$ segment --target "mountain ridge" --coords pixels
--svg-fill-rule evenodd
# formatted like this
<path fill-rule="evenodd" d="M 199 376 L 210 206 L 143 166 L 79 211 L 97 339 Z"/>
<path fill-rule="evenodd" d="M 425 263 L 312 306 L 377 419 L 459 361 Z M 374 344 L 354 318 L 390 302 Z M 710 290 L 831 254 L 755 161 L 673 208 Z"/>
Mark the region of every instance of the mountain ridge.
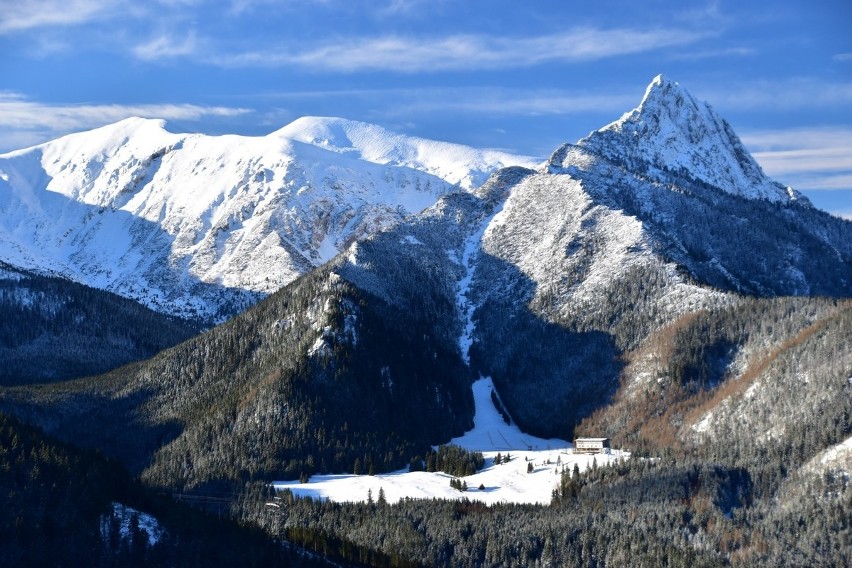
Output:
<path fill-rule="evenodd" d="M 813 208 L 741 161 L 724 125 L 709 114 L 714 130 L 702 146 L 726 152 L 718 172 L 690 171 L 691 154 L 674 161 L 653 127 L 646 132 L 659 151 L 617 143 L 621 134 L 609 129 L 585 143 L 564 145 L 543 166 L 501 168 L 474 190 L 443 192 L 424 210 L 383 226 L 227 321 L 146 360 L 74 381 L 0 388 L 0 411 L 14 414 L 58 436 L 118 459 L 156 491 L 205 499 L 235 493 L 232 513 L 325 555 L 334 546 L 358 563 L 371 548 L 387 551 L 401 566 L 426 560 L 437 565 L 528 564 L 671 564 L 755 566 L 849 564 L 849 449 L 852 438 L 852 224 Z M 499 407 L 521 431 L 539 437 L 607 436 L 633 456 L 614 465 L 556 475 L 550 507 L 486 505 L 468 499 L 493 487 L 480 487 L 452 502 L 406 500 L 386 504 L 382 488 L 366 504 L 314 503 L 285 492 L 270 499 L 269 482 L 326 473 L 366 474 L 424 466 L 424 456 L 473 427 L 473 383 L 490 376 Z M 520 468 L 518 477 L 545 473 L 515 457 L 489 467 Z M 676 147 L 701 133 L 674 128 Z M 329 153 L 311 143 L 293 142 L 294 147 Z"/>
<path fill-rule="evenodd" d="M 395 135 L 390 145 L 378 139 L 388 131 L 362 123 L 345 122 L 357 132 L 365 148 L 381 148 L 385 155 L 370 155 L 373 161 L 274 133 L 265 137 L 213 136 L 167 133 L 161 120 L 132 118 L 88 132 L 73 134 L 32 148 L 0 155 L 0 240 L 5 250 L 4 261 L 22 268 L 52 273 L 129 297 L 155 309 L 183 317 L 221 321 L 335 255 L 353 241 L 400 221 L 404 216 L 429 206 L 442 194 L 475 178 L 504 164 L 496 158 L 526 162 L 528 158 L 501 153 L 489 154 L 460 146 Z M 333 119 L 312 119 L 314 125 L 341 123 Z M 397 145 L 407 160 L 393 160 Z"/>

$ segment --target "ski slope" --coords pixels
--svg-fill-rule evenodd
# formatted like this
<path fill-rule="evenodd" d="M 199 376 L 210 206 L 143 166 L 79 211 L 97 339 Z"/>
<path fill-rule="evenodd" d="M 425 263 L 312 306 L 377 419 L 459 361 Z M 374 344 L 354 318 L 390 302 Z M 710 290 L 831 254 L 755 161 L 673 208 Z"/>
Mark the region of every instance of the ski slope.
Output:
<path fill-rule="evenodd" d="M 481 378 L 472 385 L 476 408 L 473 429 L 450 442 L 473 451 L 481 451 L 486 459 L 485 467 L 475 474 L 461 479 L 468 484 L 468 491 L 463 493 L 449 486 L 453 476 L 441 473 L 399 471 L 372 476 L 364 475 L 314 475 L 305 484 L 294 481 L 277 481 L 272 484 L 278 490 L 290 489 L 295 495 L 339 502 L 364 502 L 370 498 L 376 500 L 381 489 L 390 504 L 405 498 L 424 499 L 456 499 L 467 498 L 488 504 L 509 503 L 548 504 L 559 479 L 559 475 L 563 469 L 570 471 L 576 463 L 582 471 L 592 466 L 593 461 L 602 466 L 622 458 L 621 452 L 615 450 L 609 455 L 575 455 L 569 442 L 558 439 L 543 439 L 526 434 L 514 425 L 507 425 L 490 400 L 494 386 L 491 378 Z M 494 464 L 498 452 L 503 457 L 510 455 L 509 463 Z M 533 473 L 527 472 L 530 461 L 533 465 Z"/>

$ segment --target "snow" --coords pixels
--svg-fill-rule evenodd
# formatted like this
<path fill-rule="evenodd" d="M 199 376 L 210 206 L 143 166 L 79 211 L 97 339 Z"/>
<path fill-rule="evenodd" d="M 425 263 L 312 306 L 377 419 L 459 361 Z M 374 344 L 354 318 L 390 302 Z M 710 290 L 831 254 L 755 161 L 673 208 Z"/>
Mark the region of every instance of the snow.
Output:
<path fill-rule="evenodd" d="M 502 165 L 532 162 L 530 158 L 399 135 L 373 125 L 333 119 L 307 118 L 267 136 L 214 136 L 169 133 L 161 120 L 133 118 L 90 131 L 74 134 L 35 147 L 0 155 L 0 261 L 38 272 L 49 272 L 131 298 L 158 310 L 177 315 L 219 319 L 218 306 L 232 302 L 242 306 L 276 290 L 308 270 L 328 261 L 351 242 L 398 223 L 406 215 L 424 210 L 448 192 L 473 185 Z"/>
<path fill-rule="evenodd" d="M 406 235 L 401 239 L 401 243 L 405 244 L 422 245 L 423 245 L 423 242 L 411 235 Z"/>
<path fill-rule="evenodd" d="M 494 386 L 491 378 L 481 378 L 473 384 L 473 393 L 476 406 L 474 428 L 450 442 L 473 451 L 482 451 L 487 463 L 482 470 L 473 475 L 461 478 L 469 485 L 466 494 L 450 487 L 453 477 L 443 473 L 397 471 L 373 476 L 365 475 L 314 475 L 305 484 L 294 481 L 277 481 L 272 484 L 278 490 L 288 489 L 297 495 L 340 502 L 365 502 L 369 493 L 374 501 L 382 489 L 389 504 L 405 498 L 424 499 L 459 499 L 464 497 L 488 504 L 513 503 L 546 504 L 550 502 L 553 490 L 558 484 L 562 470 L 570 471 L 576 463 L 581 471 L 589 468 L 595 460 L 600 467 L 630 456 L 615 450 L 612 454 L 574 455 L 569 441 L 557 439 L 541 439 L 524 433 L 515 425 L 507 425 L 493 405 L 490 397 Z M 511 462 L 495 465 L 493 461 L 498 453 L 511 455 Z M 533 463 L 533 473 L 527 473 L 529 462 Z"/>
<path fill-rule="evenodd" d="M 798 193 L 769 179 L 743 145 L 730 126 L 707 103 L 698 101 L 685 89 L 676 82 L 659 75 L 651 81 L 639 106 L 612 123 L 592 133 L 577 144 L 613 161 L 634 166 L 643 163 L 650 174 L 664 178 L 671 172 L 689 171 L 689 175 L 730 193 L 753 199 L 765 199 L 782 203 L 801 198 Z"/>
<path fill-rule="evenodd" d="M 470 298 L 470 289 L 475 270 L 475 266 L 472 260 L 479 250 L 479 245 L 484 229 L 483 227 L 480 232 L 476 233 L 466 240 L 462 254 L 461 264 L 465 271 L 463 276 L 459 282 L 457 289 L 456 303 L 460 312 L 464 317 L 461 335 L 458 340 L 460 350 L 463 361 L 468 365 L 470 364 L 469 352 L 472 345 L 472 338 L 475 325 L 473 318 L 476 306 Z"/>
<path fill-rule="evenodd" d="M 122 539 L 130 539 L 130 525 L 132 516 L 137 515 L 139 528 L 143 530 L 147 533 L 149 545 L 154 546 L 160 539 L 163 535 L 165 531 L 155 517 L 151 515 L 137 510 L 133 508 L 117 502 L 112 502 L 112 517 L 119 519 L 119 532 Z M 102 538 L 107 539 L 109 534 L 109 517 L 103 517 L 101 521 L 101 532 Z"/>
<path fill-rule="evenodd" d="M 335 236 L 331 234 L 327 234 L 317 249 L 317 252 L 323 264 L 338 254 L 339 251 L 335 243 Z"/>
<path fill-rule="evenodd" d="M 542 439 L 523 433 L 515 424 L 507 425 L 502 416 L 495 407 L 491 399 L 491 393 L 496 390 L 491 377 L 484 377 L 474 382 L 472 388 L 475 405 L 474 428 L 458 438 L 454 438 L 451 443 L 472 451 L 493 452 L 511 450 L 526 450 L 531 451 L 550 450 L 556 448 L 564 449 L 572 446 L 569 442 L 559 439 Z"/>
<path fill-rule="evenodd" d="M 535 295 L 554 294 L 546 303 L 555 302 L 566 319 L 593 317 L 604 291 L 642 266 L 653 271 L 666 271 L 669 284 L 648 307 L 660 315 L 660 321 L 721 300 L 721 294 L 686 281 L 673 263 L 665 264 L 654 252 L 653 236 L 637 218 L 603 204 L 582 181 L 571 176 L 538 173 L 527 176 L 512 188 L 500 212 L 490 223 L 481 240 L 483 253 L 503 261 L 521 271 L 535 286 Z M 510 283 L 490 282 L 485 284 L 497 294 L 506 294 L 499 286 L 514 286 Z"/>
<path fill-rule="evenodd" d="M 465 240 L 462 251 L 460 264 L 464 268 L 464 273 L 457 286 L 456 303 L 460 313 L 463 314 L 463 322 L 462 331 L 458 341 L 463 361 L 468 365 L 470 364 L 469 352 L 472 345 L 475 326 L 473 319 L 476 305 L 471 298 L 471 285 L 475 272 L 477 258 L 481 249 L 482 240 L 489 227 L 502 210 L 502 204 L 493 213 L 482 220 L 479 227 Z"/>
<path fill-rule="evenodd" d="M 707 431 L 711 424 L 713 419 L 713 412 L 708 412 L 696 423 L 692 427 L 693 431 L 699 433 L 703 433 Z"/>
<path fill-rule="evenodd" d="M 810 460 L 805 466 L 805 470 L 820 474 L 826 471 L 837 471 L 842 472 L 848 477 L 852 472 L 852 436 L 843 441 L 826 449 Z"/>
<path fill-rule="evenodd" d="M 338 153 L 352 155 L 369 162 L 404 166 L 430 173 L 464 189 L 473 189 L 485 181 L 492 171 L 501 167 L 518 166 L 533 167 L 542 161 L 538 158 L 512 154 L 498 150 L 480 149 L 397 134 L 376 125 L 333 117 L 302 117 L 269 136 L 278 136 L 309 144 Z"/>

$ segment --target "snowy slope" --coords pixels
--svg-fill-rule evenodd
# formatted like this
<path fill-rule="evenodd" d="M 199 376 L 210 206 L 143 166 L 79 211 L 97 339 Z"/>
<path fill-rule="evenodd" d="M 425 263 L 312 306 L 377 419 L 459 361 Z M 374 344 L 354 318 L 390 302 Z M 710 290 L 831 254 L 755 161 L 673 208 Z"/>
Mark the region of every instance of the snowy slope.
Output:
<path fill-rule="evenodd" d="M 809 471 L 817 475 L 822 475 L 827 471 L 849 478 L 852 473 L 852 437 L 845 438 L 845 440 L 826 449 L 816 456 L 805 465 L 804 470 Z"/>
<path fill-rule="evenodd" d="M 70 135 L 37 147 L 0 155 L 0 259 L 18 267 L 53 273 L 130 297 L 158 310 L 177 315 L 221 319 L 287 283 L 310 268 L 328 260 L 354 241 L 398 222 L 406 214 L 422 210 L 459 185 L 467 187 L 503 164 L 531 159 L 396 135 L 371 125 L 334 119 L 306 118 L 265 137 L 180 135 L 165 130 L 163 121 L 134 118 L 88 132 Z M 332 135 L 331 143 L 320 144 L 316 136 Z"/>
<path fill-rule="evenodd" d="M 481 149 L 397 134 L 376 125 L 339 118 L 303 117 L 286 126 L 274 134 L 375 163 L 399 165 L 430 173 L 464 189 L 471 189 L 481 185 L 496 168 L 514 166 L 533 167 L 541 161 L 534 158 L 520 156 L 497 150 Z"/>
<path fill-rule="evenodd" d="M 571 471 L 576 463 L 581 471 L 591 467 L 593 462 L 603 466 L 630 455 L 617 450 L 610 454 L 593 456 L 575 455 L 569 442 L 557 439 L 541 439 L 524 433 L 514 425 L 507 425 L 495 408 L 490 397 L 494 387 L 491 378 L 481 378 L 472 385 L 476 409 L 474 428 L 461 437 L 454 439 L 450 442 L 473 451 L 481 451 L 486 459 L 486 466 L 476 474 L 462 478 L 468 484 L 468 492 L 462 493 L 448 485 L 452 477 L 444 473 L 416 472 L 400 471 L 372 476 L 364 475 L 318 475 L 311 477 L 307 483 L 279 481 L 272 484 L 278 489 L 288 489 L 298 495 L 341 502 L 366 501 L 369 495 L 375 500 L 382 489 L 388 502 L 393 503 L 403 498 L 422 498 L 458 499 L 465 497 L 489 504 L 502 503 L 549 503 L 562 470 Z M 508 463 L 494 464 L 497 453 L 512 456 Z M 529 461 L 533 463 L 533 473 L 528 473 Z"/>
<path fill-rule="evenodd" d="M 534 285 L 533 302 L 544 302 L 544 296 L 556 294 L 557 298 L 549 301 L 565 317 L 580 318 L 601 308 L 599 300 L 610 287 L 640 270 L 662 272 L 669 283 L 647 308 L 663 319 L 713 303 L 719 299 L 720 294 L 685 279 L 673 264 L 664 262 L 654 251 L 653 238 L 639 219 L 601 203 L 582 181 L 566 175 L 535 174 L 524 179 L 513 188 L 501 210 L 482 233 L 480 245 L 490 259 L 497 259 L 517 269 Z M 483 289 L 489 282 L 481 282 Z"/>

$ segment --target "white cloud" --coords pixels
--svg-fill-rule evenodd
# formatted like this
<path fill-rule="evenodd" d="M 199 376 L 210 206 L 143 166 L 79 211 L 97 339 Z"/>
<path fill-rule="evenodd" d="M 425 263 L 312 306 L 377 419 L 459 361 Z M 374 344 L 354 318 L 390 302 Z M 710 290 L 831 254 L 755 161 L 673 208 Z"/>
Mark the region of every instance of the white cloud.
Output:
<path fill-rule="evenodd" d="M 350 72 L 368 70 L 381 70 L 403 72 L 454 71 L 476 69 L 518 68 L 559 61 L 590 61 L 620 55 L 641 53 L 669 47 L 691 44 L 706 36 L 687 31 L 666 29 L 651 30 L 577 28 L 561 33 L 534 37 L 518 38 L 477 35 L 456 35 L 441 37 L 416 37 L 388 36 L 369 38 L 352 38 L 306 50 L 292 49 L 264 50 L 214 57 L 212 62 L 227 66 L 280 66 L 293 65 L 322 70 Z"/>
<path fill-rule="evenodd" d="M 756 51 L 752 48 L 742 47 L 732 47 L 730 48 L 725 48 L 704 50 L 676 52 L 671 55 L 671 59 L 681 61 L 698 61 L 708 59 L 731 57 L 746 57 L 756 55 Z"/>
<path fill-rule="evenodd" d="M 782 130 L 767 130 L 750 132 L 743 135 L 742 139 L 766 173 L 772 177 L 800 189 L 821 190 L 852 190 L 852 128 L 832 128 L 797 128 Z"/>
<path fill-rule="evenodd" d="M 178 38 L 170 34 L 161 34 L 142 44 L 136 46 L 131 50 L 137 58 L 148 61 L 172 58 L 191 55 L 196 52 L 198 41 L 197 43 L 195 31 L 191 31 L 184 37 Z"/>
<path fill-rule="evenodd" d="M 384 117 L 410 116 L 421 112 L 480 114 L 515 116 L 565 115 L 592 112 L 621 113 L 626 109 L 636 107 L 642 92 L 620 94 L 616 93 L 596 94 L 549 89 L 515 89 L 482 87 L 428 88 L 351 89 L 307 91 L 292 91 L 262 94 L 263 98 L 288 100 L 341 98 L 380 101 L 380 114 Z"/>
<path fill-rule="evenodd" d="M 834 61 L 839 62 L 843 62 L 852 61 L 852 52 L 848 52 L 846 53 L 841 53 L 835 54 L 832 58 Z"/>
<path fill-rule="evenodd" d="M 0 8 L 0 34 L 49 27 L 76 25 L 98 18 L 110 12 L 123 2 L 111 2 L 103 0 L 28 0 L 4 2 Z"/>
<path fill-rule="evenodd" d="M 700 91 L 696 88 L 693 92 L 711 103 L 714 107 L 728 111 L 772 110 L 781 111 L 826 107 L 852 104 L 852 82 L 829 82 L 821 78 L 807 77 L 799 77 L 775 81 L 751 81 L 746 85 L 729 84 Z"/>
<path fill-rule="evenodd" d="M 130 105 L 108 104 L 104 105 L 88 104 L 49 104 L 34 102 L 17 93 L 0 92 L 0 138 L 3 146 L 0 151 L 7 151 L 43 142 L 71 132 L 94 128 L 133 116 L 193 121 L 211 117 L 231 117 L 253 112 L 249 109 L 217 106 L 204 106 L 188 104 L 152 104 Z"/>
<path fill-rule="evenodd" d="M 759 151 L 754 153 L 755 158 L 768 170 L 775 172 L 779 175 L 784 174 L 806 172 L 817 170 L 822 171 L 837 171 L 852 170 L 852 152 L 849 148 L 823 147 L 821 148 L 813 148 L 777 151 Z"/>

